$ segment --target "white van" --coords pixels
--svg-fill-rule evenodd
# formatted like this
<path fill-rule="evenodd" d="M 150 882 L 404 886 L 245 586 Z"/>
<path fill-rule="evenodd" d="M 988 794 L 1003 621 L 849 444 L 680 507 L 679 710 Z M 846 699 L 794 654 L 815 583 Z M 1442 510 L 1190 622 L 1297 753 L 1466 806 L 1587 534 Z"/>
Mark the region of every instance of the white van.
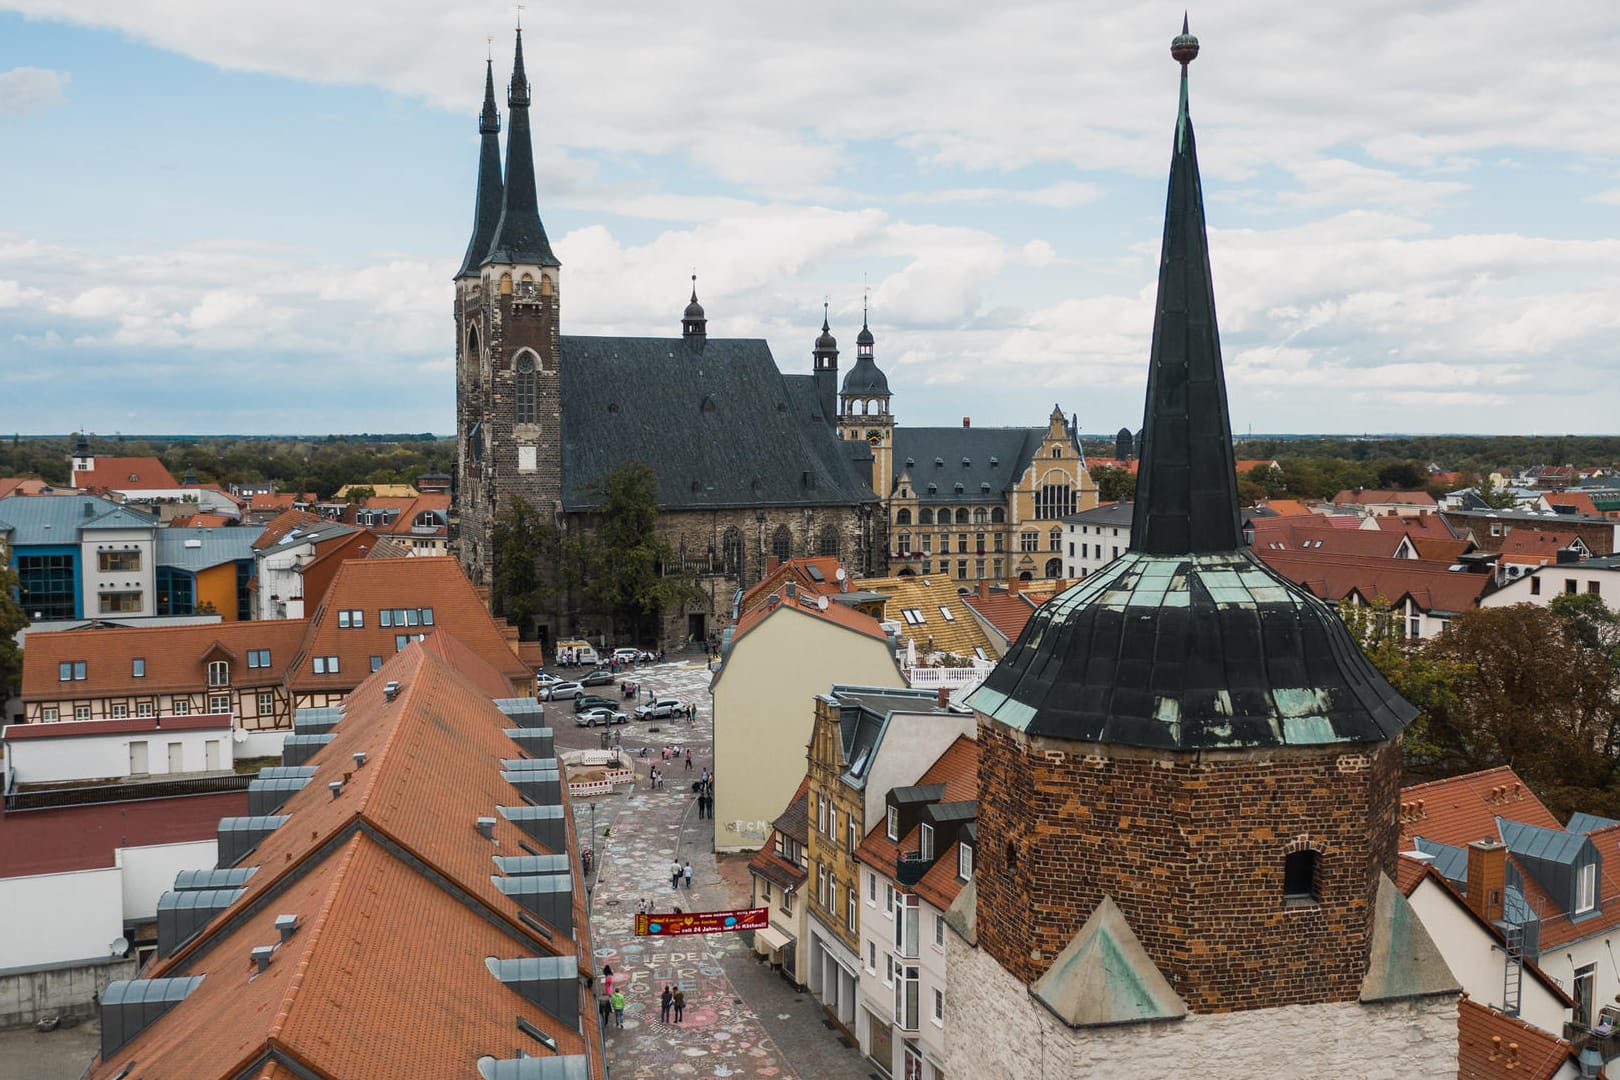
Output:
<path fill-rule="evenodd" d="M 600 658 L 596 650 L 587 640 L 564 640 L 557 643 L 555 650 L 556 663 L 563 666 L 576 666 L 581 665 L 594 667 L 600 663 Z"/>

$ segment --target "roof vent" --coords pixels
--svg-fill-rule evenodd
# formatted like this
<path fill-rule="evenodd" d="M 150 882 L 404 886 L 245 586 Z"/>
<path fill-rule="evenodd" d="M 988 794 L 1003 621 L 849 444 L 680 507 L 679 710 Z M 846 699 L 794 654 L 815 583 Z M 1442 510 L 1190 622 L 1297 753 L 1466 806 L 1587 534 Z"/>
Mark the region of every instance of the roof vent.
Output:
<path fill-rule="evenodd" d="M 475 827 L 480 834 L 486 839 L 493 839 L 493 829 L 497 820 L 493 817 L 480 817 L 475 820 Z"/>
<path fill-rule="evenodd" d="M 990 466 L 994 468 L 999 466 L 999 459 L 995 456 L 991 456 L 989 459 Z"/>
<path fill-rule="evenodd" d="M 967 457 L 962 457 L 962 467 L 967 468 L 971 466 L 971 460 Z"/>
<path fill-rule="evenodd" d="M 396 681 L 391 680 L 384 687 L 385 698 L 388 702 L 392 702 L 396 697 L 400 688 L 400 684 Z"/>
<path fill-rule="evenodd" d="M 329 782 L 328 787 L 333 799 L 336 800 L 341 795 L 344 785 L 342 780 Z"/>
<path fill-rule="evenodd" d="M 86 518 L 93 516 L 94 512 L 94 507 L 93 503 L 87 501 L 82 504 L 82 516 Z"/>
<path fill-rule="evenodd" d="M 356 769 L 362 768 L 366 761 L 366 754 L 364 751 L 354 752 L 352 756 L 355 763 Z"/>
<path fill-rule="evenodd" d="M 251 950 L 251 958 L 257 967 L 257 973 L 261 974 L 267 970 L 271 963 L 275 949 L 273 945 L 257 946 Z"/>
<path fill-rule="evenodd" d="M 283 914 L 276 918 L 274 925 L 280 936 L 280 941 L 284 943 L 291 938 L 298 928 L 299 918 L 297 914 Z"/>
<path fill-rule="evenodd" d="M 936 468 L 941 468 L 945 465 L 942 457 L 936 457 L 934 463 Z"/>
<path fill-rule="evenodd" d="M 797 585 L 794 581 L 789 581 L 784 585 L 784 590 L 788 598 L 794 598 L 797 594 Z"/>

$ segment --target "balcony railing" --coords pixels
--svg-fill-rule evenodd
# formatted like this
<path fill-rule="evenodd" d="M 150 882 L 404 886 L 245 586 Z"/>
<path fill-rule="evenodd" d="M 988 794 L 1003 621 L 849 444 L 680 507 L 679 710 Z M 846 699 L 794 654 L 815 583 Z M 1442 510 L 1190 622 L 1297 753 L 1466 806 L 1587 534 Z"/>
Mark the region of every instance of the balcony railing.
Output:
<path fill-rule="evenodd" d="M 924 860 L 919 851 L 900 852 L 896 865 L 896 881 L 900 886 L 908 888 L 915 885 L 933 864 L 934 860 Z"/>

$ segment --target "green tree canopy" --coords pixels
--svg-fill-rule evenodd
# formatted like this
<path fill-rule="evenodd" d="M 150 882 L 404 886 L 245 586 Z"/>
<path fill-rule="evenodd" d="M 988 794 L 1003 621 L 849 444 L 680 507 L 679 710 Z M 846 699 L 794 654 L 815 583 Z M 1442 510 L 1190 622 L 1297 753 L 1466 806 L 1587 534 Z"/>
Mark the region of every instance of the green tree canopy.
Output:
<path fill-rule="evenodd" d="M 1136 484 L 1136 476 L 1126 469 L 1110 465 L 1097 465 L 1090 469 L 1091 477 L 1098 487 L 1099 499 L 1103 502 L 1116 502 L 1134 499 Z"/>
<path fill-rule="evenodd" d="M 564 551 L 565 579 L 578 590 L 584 607 L 611 618 L 616 629 L 631 632 L 637 640 L 647 641 L 668 608 L 685 604 L 698 597 L 694 575 L 676 565 L 675 552 L 658 530 L 657 477 L 649 465 L 628 461 L 586 491 L 597 503 L 593 526 L 569 537 Z"/>

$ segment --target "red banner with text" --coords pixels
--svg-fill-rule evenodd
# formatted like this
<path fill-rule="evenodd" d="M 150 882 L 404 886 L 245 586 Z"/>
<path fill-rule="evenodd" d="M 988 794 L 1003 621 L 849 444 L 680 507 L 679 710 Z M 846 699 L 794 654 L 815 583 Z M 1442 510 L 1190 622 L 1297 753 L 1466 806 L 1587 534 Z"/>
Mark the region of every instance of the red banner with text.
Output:
<path fill-rule="evenodd" d="M 635 934 L 639 936 L 669 936 L 763 929 L 769 925 L 767 908 L 754 908 L 734 910 L 665 914 L 661 913 L 636 915 Z"/>

